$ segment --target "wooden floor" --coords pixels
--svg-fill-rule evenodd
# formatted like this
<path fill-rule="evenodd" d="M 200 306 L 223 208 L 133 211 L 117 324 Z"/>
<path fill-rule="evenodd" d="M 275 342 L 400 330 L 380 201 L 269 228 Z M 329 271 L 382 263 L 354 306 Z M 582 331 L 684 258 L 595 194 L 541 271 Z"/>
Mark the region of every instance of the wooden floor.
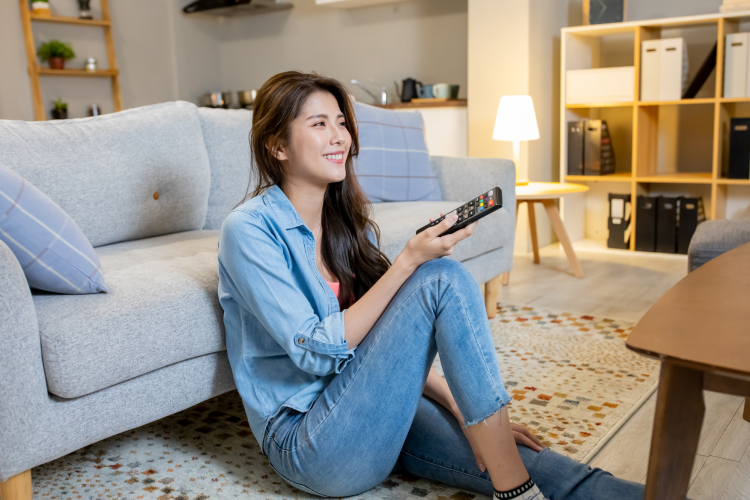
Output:
<path fill-rule="evenodd" d="M 687 260 L 685 256 L 619 251 L 605 251 L 599 242 L 584 241 L 574 245 L 585 274 L 584 280 L 573 277 L 564 254 L 556 244 L 540 250 L 541 264 L 533 264 L 531 256 L 516 255 L 509 285 L 501 288 L 498 297 L 500 303 L 538 306 L 637 321 L 661 295 L 687 274 Z M 750 424 L 742 419 L 744 398 L 704 391 L 706 409 L 699 447 L 692 475 L 688 498 L 695 500 L 731 500 L 750 499 Z M 645 483 L 656 396 L 656 392 L 630 419 L 590 462 L 591 467 L 599 467 L 625 479 Z"/>

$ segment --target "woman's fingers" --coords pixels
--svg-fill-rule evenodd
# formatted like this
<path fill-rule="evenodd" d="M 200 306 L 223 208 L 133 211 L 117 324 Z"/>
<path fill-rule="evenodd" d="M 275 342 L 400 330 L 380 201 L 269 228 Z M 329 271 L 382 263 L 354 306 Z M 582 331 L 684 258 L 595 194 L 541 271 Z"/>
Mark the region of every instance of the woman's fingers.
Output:
<path fill-rule="evenodd" d="M 544 447 L 544 444 L 527 428 L 521 425 L 517 424 L 511 424 L 511 427 L 514 432 L 519 432 L 525 435 L 539 446 Z"/>
<path fill-rule="evenodd" d="M 430 218 L 429 217 L 429 221 L 431 222 L 436 219 Z M 444 216 L 444 213 L 441 212 L 440 215 L 441 217 Z"/>
<path fill-rule="evenodd" d="M 535 451 L 542 451 L 542 446 L 536 443 L 523 433 L 517 431 L 513 431 L 514 438 L 517 443 L 527 447 Z"/>

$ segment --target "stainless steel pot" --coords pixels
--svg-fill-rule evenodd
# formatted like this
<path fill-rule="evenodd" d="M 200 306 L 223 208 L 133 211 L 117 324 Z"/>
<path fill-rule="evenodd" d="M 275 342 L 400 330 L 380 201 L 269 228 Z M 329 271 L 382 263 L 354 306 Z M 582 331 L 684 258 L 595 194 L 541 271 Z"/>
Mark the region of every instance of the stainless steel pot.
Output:
<path fill-rule="evenodd" d="M 241 107 L 246 108 L 252 108 L 257 94 L 257 91 L 253 89 L 248 91 L 237 91 L 238 97 L 238 101 Z"/>
<path fill-rule="evenodd" d="M 199 98 L 199 106 L 203 107 L 220 108 L 228 109 L 232 103 L 232 94 L 229 90 L 224 92 L 218 92 L 205 94 Z"/>

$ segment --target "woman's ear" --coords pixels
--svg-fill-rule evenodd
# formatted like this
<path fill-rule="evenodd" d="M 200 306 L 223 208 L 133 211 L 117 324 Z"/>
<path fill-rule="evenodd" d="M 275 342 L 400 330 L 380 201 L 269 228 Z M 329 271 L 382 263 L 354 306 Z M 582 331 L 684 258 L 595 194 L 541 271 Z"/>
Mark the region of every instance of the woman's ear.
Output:
<path fill-rule="evenodd" d="M 266 147 L 272 155 L 279 161 L 288 160 L 288 157 L 284 145 L 280 143 L 274 144 L 267 144 Z"/>

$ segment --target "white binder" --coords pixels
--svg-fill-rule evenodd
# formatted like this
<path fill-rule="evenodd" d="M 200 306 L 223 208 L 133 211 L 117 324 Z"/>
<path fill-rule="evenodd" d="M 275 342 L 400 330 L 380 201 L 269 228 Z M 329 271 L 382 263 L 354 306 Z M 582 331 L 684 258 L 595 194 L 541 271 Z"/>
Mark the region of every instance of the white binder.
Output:
<path fill-rule="evenodd" d="M 642 41 L 641 56 L 640 98 L 641 101 L 660 101 L 660 58 L 661 40 L 657 39 L 655 40 Z"/>
<path fill-rule="evenodd" d="M 734 33 L 726 35 L 723 97 L 732 98 L 747 97 L 748 85 L 747 73 L 748 69 L 748 42 L 750 41 L 748 33 Z"/>
<path fill-rule="evenodd" d="M 681 100 L 683 87 L 687 74 L 687 52 L 683 38 L 672 38 L 670 39 L 662 39 L 660 46 L 660 64 L 661 68 L 659 81 L 660 95 L 660 101 Z"/>

